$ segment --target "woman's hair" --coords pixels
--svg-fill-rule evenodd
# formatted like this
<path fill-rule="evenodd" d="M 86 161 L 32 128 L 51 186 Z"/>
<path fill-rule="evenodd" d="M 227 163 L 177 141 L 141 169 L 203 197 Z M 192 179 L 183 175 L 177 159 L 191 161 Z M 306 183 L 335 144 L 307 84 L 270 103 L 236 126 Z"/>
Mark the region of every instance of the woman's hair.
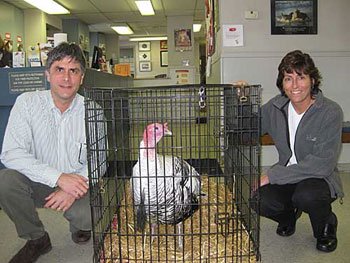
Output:
<path fill-rule="evenodd" d="M 285 73 L 291 73 L 295 71 L 298 75 L 304 74 L 310 76 L 311 80 L 313 80 L 313 84 L 311 88 L 311 95 L 312 97 L 321 91 L 319 87 L 321 83 L 322 78 L 320 73 L 309 54 L 304 53 L 299 50 L 288 52 L 281 61 L 278 67 L 278 75 L 277 79 L 276 84 L 280 91 L 282 95 L 286 96 L 286 95 L 283 89 L 283 79 Z"/>
<path fill-rule="evenodd" d="M 50 51 L 47 56 L 46 67 L 47 70 L 49 70 L 51 66 L 55 61 L 59 61 L 67 57 L 69 57 L 79 63 L 82 71 L 84 73 L 86 69 L 86 60 L 84 55 L 83 52 L 79 46 L 73 43 L 70 44 L 65 42 L 62 42 L 57 46 Z"/>

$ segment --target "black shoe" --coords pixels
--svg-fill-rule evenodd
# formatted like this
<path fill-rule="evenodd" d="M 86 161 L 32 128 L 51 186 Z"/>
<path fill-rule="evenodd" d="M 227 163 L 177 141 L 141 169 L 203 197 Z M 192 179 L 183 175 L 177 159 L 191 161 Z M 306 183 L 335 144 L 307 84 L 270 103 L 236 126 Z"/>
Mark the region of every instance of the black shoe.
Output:
<path fill-rule="evenodd" d="M 24 247 L 11 259 L 9 263 L 32 263 L 36 261 L 40 256 L 50 251 L 52 248 L 51 244 L 50 239 L 47 232 L 46 231 L 44 236 L 40 238 L 35 240 L 31 240 L 27 241 Z"/>
<path fill-rule="evenodd" d="M 294 224 L 292 224 L 285 226 L 278 225 L 276 232 L 279 235 L 285 237 L 293 235 L 295 232 L 295 225 L 296 225 L 294 221 Z"/>
<path fill-rule="evenodd" d="M 279 224 L 277 228 L 276 233 L 281 236 L 285 237 L 293 235 L 295 232 L 295 228 L 297 219 L 301 216 L 302 212 L 301 210 L 297 209 L 296 209 L 294 214 L 295 218 L 290 224 L 284 225 Z"/>
<path fill-rule="evenodd" d="M 75 243 L 80 244 L 84 244 L 88 242 L 90 240 L 91 236 L 91 231 L 87 231 L 79 230 L 79 231 L 72 233 L 72 239 Z"/>
<path fill-rule="evenodd" d="M 332 223 L 327 223 L 324 227 L 321 237 L 317 238 L 317 241 L 316 248 L 321 251 L 326 252 L 333 252 L 337 247 L 337 239 L 336 235 L 337 229 L 337 219 L 335 216 L 335 223 L 331 224 Z"/>

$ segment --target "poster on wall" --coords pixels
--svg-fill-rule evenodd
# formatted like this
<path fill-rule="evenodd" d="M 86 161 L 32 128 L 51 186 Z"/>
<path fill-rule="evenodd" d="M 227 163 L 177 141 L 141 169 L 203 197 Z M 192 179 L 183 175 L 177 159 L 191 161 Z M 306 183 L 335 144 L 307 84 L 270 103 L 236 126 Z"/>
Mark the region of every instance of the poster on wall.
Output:
<path fill-rule="evenodd" d="M 139 52 L 139 61 L 150 61 L 151 59 L 151 52 L 149 51 L 145 51 L 143 52 Z"/>
<path fill-rule="evenodd" d="M 192 29 L 175 29 L 174 32 L 175 50 L 178 51 L 187 51 L 192 49 L 191 30 Z"/>
<path fill-rule="evenodd" d="M 223 25 L 223 31 L 222 29 L 223 35 L 223 46 L 228 47 L 234 47 L 243 46 L 243 25 Z"/>
<path fill-rule="evenodd" d="M 139 62 L 139 71 L 142 72 L 148 72 L 152 71 L 151 66 L 151 62 Z"/>
<path fill-rule="evenodd" d="M 167 50 L 168 48 L 167 40 L 160 40 L 160 49 L 163 50 Z"/>
<path fill-rule="evenodd" d="M 151 49 L 151 42 L 147 41 L 145 42 L 139 42 L 138 45 L 138 50 L 141 51 L 150 51 Z"/>
<path fill-rule="evenodd" d="M 288 0 L 290 1 L 282 0 L 271 0 L 271 34 L 283 35 L 300 34 L 317 34 L 317 0 Z"/>
<path fill-rule="evenodd" d="M 168 65 L 168 51 L 160 51 L 160 66 L 163 67 L 167 67 Z"/>

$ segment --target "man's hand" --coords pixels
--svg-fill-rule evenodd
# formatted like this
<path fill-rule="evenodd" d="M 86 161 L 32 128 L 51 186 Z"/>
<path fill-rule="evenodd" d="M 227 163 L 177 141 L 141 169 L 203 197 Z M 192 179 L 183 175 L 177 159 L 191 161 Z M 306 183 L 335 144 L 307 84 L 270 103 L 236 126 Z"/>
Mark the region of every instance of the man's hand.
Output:
<path fill-rule="evenodd" d="M 57 179 L 57 184 L 60 188 L 61 189 L 68 194 L 72 195 L 74 198 L 78 199 L 85 195 L 86 194 L 89 187 L 88 183 L 88 179 L 80 175 L 76 174 L 70 174 L 62 173 L 58 180 Z"/>
<path fill-rule="evenodd" d="M 50 208 L 54 210 L 61 211 L 65 212 L 66 211 L 70 208 L 76 199 L 71 195 L 67 193 L 60 189 L 58 189 L 47 197 L 44 199 L 47 201 L 44 206 L 46 208 Z"/>

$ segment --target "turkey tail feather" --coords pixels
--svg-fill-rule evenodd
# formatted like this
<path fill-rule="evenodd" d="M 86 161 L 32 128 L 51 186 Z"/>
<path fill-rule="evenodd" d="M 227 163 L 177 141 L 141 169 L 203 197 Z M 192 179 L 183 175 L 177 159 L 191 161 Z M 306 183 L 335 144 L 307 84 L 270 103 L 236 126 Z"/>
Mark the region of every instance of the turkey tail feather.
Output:
<path fill-rule="evenodd" d="M 139 231 L 143 232 L 145 228 L 146 220 L 146 214 L 145 203 L 144 198 L 145 200 L 144 193 L 142 190 L 140 203 L 137 207 L 136 216 L 136 229 Z"/>

